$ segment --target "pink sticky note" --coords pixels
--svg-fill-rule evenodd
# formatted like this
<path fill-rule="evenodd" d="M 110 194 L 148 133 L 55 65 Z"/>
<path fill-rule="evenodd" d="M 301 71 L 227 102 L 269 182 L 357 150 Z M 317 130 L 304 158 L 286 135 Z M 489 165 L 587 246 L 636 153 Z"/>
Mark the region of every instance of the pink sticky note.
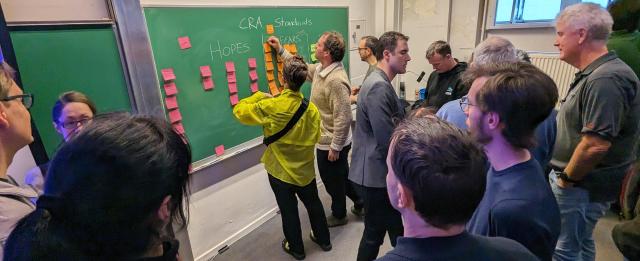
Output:
<path fill-rule="evenodd" d="M 255 70 L 251 70 L 249 73 L 250 79 L 253 83 L 254 82 L 258 80 L 258 76 L 256 71 Z"/>
<path fill-rule="evenodd" d="M 182 123 L 176 123 L 172 125 L 176 133 L 180 134 L 184 134 L 185 132 L 185 131 L 184 127 Z"/>
<path fill-rule="evenodd" d="M 181 49 L 186 49 L 191 48 L 190 40 L 189 37 L 185 36 L 178 38 L 179 45 Z"/>
<path fill-rule="evenodd" d="M 230 96 L 230 101 L 232 106 L 235 106 L 238 102 L 238 95 L 236 94 L 234 94 Z"/>
<path fill-rule="evenodd" d="M 200 71 L 201 77 L 211 77 L 212 75 L 211 71 L 210 66 L 206 65 L 204 66 L 200 66 Z"/>
<path fill-rule="evenodd" d="M 182 117 L 180 112 L 179 109 L 174 109 L 176 110 L 171 110 L 169 113 L 170 122 L 173 123 L 174 123 L 178 122 L 182 120 Z"/>
<path fill-rule="evenodd" d="M 248 60 L 248 64 L 250 69 L 255 69 L 257 67 L 256 64 L 256 59 L 254 58 L 249 58 Z"/>
<path fill-rule="evenodd" d="M 235 83 L 229 83 L 229 93 L 233 94 L 238 92 L 237 89 L 237 84 Z"/>
<path fill-rule="evenodd" d="M 176 96 L 170 96 L 165 98 L 166 108 L 169 109 L 169 110 L 178 108 L 178 105 Z"/>
<path fill-rule="evenodd" d="M 235 67 L 233 62 L 232 61 L 228 61 L 226 62 L 225 63 L 226 70 L 229 74 L 231 72 L 235 72 Z"/>
<path fill-rule="evenodd" d="M 225 150 L 224 145 L 220 145 L 216 147 L 215 148 L 215 152 L 217 156 L 220 156 L 225 153 L 224 152 Z"/>
<path fill-rule="evenodd" d="M 258 91 L 259 90 L 258 86 L 258 82 L 252 82 L 251 85 L 251 89 L 252 93 L 254 93 Z"/>
<path fill-rule="evenodd" d="M 176 86 L 174 82 L 172 82 L 164 84 L 165 94 L 167 96 L 172 96 L 178 93 L 177 87 Z"/>
<path fill-rule="evenodd" d="M 214 88 L 214 83 L 212 79 L 213 78 L 207 77 L 205 78 L 203 78 L 203 87 L 205 91 L 210 90 Z"/>
<path fill-rule="evenodd" d="M 235 73 L 228 73 L 227 75 L 227 79 L 229 83 L 235 83 L 236 81 L 236 77 Z"/>
<path fill-rule="evenodd" d="M 162 75 L 165 82 L 175 80 L 176 78 L 174 72 L 172 68 L 166 68 L 161 70 Z"/>

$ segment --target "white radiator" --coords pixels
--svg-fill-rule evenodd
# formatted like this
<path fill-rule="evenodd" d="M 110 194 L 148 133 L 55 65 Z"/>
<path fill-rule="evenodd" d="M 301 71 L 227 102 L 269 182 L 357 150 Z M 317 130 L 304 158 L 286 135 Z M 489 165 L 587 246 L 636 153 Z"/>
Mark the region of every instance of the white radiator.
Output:
<path fill-rule="evenodd" d="M 545 53 L 529 52 L 531 59 L 532 63 L 552 78 L 556 84 L 558 88 L 559 96 L 559 100 L 563 99 L 568 91 L 570 85 L 573 80 L 578 69 L 561 60 L 558 58 L 559 54 L 557 53 Z"/>

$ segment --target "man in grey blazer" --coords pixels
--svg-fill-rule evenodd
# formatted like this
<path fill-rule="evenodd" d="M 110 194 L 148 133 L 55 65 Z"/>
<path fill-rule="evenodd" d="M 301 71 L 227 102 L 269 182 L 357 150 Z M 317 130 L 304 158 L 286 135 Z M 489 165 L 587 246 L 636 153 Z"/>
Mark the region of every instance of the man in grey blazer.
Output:
<path fill-rule="evenodd" d="M 395 247 L 397 237 L 402 235 L 403 231 L 401 216 L 391 205 L 386 190 L 386 182 L 387 168 L 386 161 L 391 135 L 396 125 L 404 116 L 404 110 L 400 105 L 396 94 L 391 83 L 396 75 L 405 73 L 407 62 L 411 59 L 408 53 L 408 37 L 398 32 L 386 32 L 379 38 L 380 48 L 376 50 L 377 68 L 364 81 L 357 99 L 356 121 L 353 139 L 353 147 L 352 160 L 348 179 L 355 183 L 364 199 L 365 217 L 365 227 L 359 247 L 357 260 L 373 260 L 377 257 L 380 245 L 384 242 L 384 235 L 388 232 L 391 243 Z"/>

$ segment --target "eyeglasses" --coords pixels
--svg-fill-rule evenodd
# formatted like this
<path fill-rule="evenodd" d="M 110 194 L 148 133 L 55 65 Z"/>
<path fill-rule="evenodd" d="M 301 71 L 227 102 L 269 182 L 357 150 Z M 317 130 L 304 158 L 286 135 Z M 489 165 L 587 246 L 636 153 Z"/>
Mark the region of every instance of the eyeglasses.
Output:
<path fill-rule="evenodd" d="M 62 127 L 68 130 L 71 130 L 76 128 L 80 126 L 83 126 L 93 120 L 92 119 L 91 117 L 89 118 L 85 118 L 75 121 L 71 121 L 59 123 Z"/>
<path fill-rule="evenodd" d="M 460 106 L 460 108 L 463 110 L 461 111 L 465 111 L 469 109 L 469 106 L 476 106 L 475 104 L 471 104 L 467 96 L 465 96 L 461 98 L 459 102 Z"/>
<path fill-rule="evenodd" d="M 26 109 L 30 109 L 33 104 L 34 98 L 33 94 L 21 94 L 23 95 L 19 95 L 11 96 L 0 99 L 0 101 L 4 101 L 6 102 L 11 101 L 17 99 L 19 99 L 26 108 Z"/>

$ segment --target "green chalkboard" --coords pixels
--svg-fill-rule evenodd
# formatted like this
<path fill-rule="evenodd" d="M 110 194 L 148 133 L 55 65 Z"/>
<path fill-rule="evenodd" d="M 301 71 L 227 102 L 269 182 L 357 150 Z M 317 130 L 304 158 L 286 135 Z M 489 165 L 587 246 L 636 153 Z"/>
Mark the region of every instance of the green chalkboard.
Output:
<path fill-rule="evenodd" d="M 29 93 L 33 93 L 36 101 L 30 111 L 43 142 L 48 155 L 51 157 L 62 140 L 52 125 L 51 110 L 60 93 L 72 90 L 80 91 L 88 95 L 95 102 L 99 112 L 103 112 L 120 110 L 131 111 L 131 105 L 114 31 L 109 25 L 103 28 L 68 28 L 62 29 L 48 28 L 44 29 L 14 30 L 10 34 L 16 55 L 24 90 Z"/>
<path fill-rule="evenodd" d="M 348 28 L 348 9 L 344 7 L 176 7 L 146 7 L 144 11 L 159 81 L 163 82 L 161 70 L 167 68 L 173 68 L 176 77 L 175 82 L 178 90 L 177 99 L 183 125 L 191 144 L 195 161 L 214 155 L 216 145 L 224 145 L 226 149 L 238 146 L 262 135 L 262 128 L 242 125 L 232 116 L 232 108 L 226 75 L 225 62 L 233 61 L 235 66 L 239 99 L 251 96 L 248 59 L 255 58 L 257 62 L 258 82 L 261 91 L 268 92 L 263 44 L 269 36 L 266 25 L 273 25 L 275 35 L 281 39 L 282 44 L 295 44 L 300 55 L 310 62 L 311 45 L 326 31 L 335 30 L 347 38 Z M 208 91 L 203 90 L 199 67 L 209 65 L 213 74 L 215 89 Z M 186 36 L 190 38 L 191 49 L 181 49 L 177 38 Z M 310 87 L 307 82 L 301 91 L 309 98 Z M 348 52 L 343 61 L 349 61 Z"/>

